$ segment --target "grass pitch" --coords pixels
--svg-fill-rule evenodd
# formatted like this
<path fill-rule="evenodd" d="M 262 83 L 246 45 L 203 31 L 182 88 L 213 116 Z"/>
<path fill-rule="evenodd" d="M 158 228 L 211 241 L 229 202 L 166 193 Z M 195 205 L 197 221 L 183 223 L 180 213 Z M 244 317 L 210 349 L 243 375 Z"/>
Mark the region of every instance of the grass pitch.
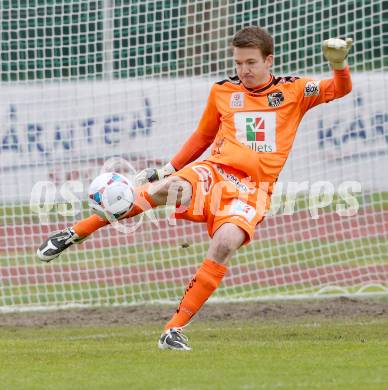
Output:
<path fill-rule="evenodd" d="M 0 388 L 10 390 L 15 389 L 143 389 L 167 390 L 262 389 L 361 389 L 388 389 L 388 317 L 377 318 L 321 320 L 308 318 L 289 321 L 196 322 L 186 330 L 193 348 L 192 352 L 160 351 L 156 345 L 160 332 L 160 326 L 154 325 L 143 326 L 77 327 L 1 327 L 0 338 Z"/>

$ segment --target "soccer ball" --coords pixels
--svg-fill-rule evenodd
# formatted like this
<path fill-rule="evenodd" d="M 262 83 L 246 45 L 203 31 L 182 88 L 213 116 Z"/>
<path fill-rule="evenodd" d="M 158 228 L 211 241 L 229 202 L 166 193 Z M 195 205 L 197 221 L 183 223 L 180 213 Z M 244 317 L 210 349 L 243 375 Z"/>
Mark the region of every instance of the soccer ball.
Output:
<path fill-rule="evenodd" d="M 110 221 L 112 219 L 119 219 L 125 215 L 133 206 L 135 198 L 134 188 L 130 180 L 120 174 L 112 172 L 104 173 L 95 178 L 89 187 L 88 196 L 89 205 L 93 213 L 94 213 Z"/>

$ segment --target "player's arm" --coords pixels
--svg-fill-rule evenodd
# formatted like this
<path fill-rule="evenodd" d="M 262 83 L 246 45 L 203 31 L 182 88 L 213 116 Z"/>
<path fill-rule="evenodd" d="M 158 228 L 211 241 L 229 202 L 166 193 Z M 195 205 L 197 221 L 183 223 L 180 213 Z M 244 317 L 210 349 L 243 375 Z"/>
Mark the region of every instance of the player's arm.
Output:
<path fill-rule="evenodd" d="M 334 38 L 323 41 L 322 49 L 324 56 L 331 66 L 333 70 L 334 76 L 331 80 L 323 80 L 322 83 L 326 93 L 327 97 L 330 100 L 342 97 L 352 91 L 352 85 L 349 68 L 347 61 L 348 53 L 352 46 L 353 42 L 350 37 L 345 40 Z"/>
<path fill-rule="evenodd" d="M 218 131 L 220 124 L 220 115 L 217 109 L 214 96 L 216 87 L 213 86 L 210 93 L 206 107 L 203 113 L 198 126 L 194 133 L 189 138 L 171 160 L 168 164 L 159 169 L 153 168 L 149 168 L 142 171 L 135 178 L 136 184 L 139 185 L 149 182 L 160 180 L 174 173 L 198 158 L 212 143 Z"/>
<path fill-rule="evenodd" d="M 351 92 L 352 88 L 352 82 L 349 67 L 347 61 L 347 57 L 352 45 L 352 39 L 350 38 L 345 40 L 334 38 L 323 41 L 322 49 L 324 56 L 329 63 L 333 71 L 333 75 L 331 79 L 318 80 L 320 81 L 301 79 L 300 81 L 303 91 L 301 91 L 302 100 L 302 105 L 306 111 L 307 110 L 319 104 L 340 98 Z"/>

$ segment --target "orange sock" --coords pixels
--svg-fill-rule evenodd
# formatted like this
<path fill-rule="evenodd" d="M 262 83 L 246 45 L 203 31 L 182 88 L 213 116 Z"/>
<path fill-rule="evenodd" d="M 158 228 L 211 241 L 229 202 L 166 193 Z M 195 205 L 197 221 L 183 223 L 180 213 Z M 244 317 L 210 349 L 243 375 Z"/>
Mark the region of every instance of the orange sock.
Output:
<path fill-rule="evenodd" d="M 95 214 L 93 214 L 87 218 L 80 221 L 73 226 L 73 229 L 78 236 L 82 238 L 87 236 L 91 234 L 95 231 L 104 226 L 105 226 L 110 223 L 106 220 Z"/>
<path fill-rule="evenodd" d="M 156 206 L 148 192 L 149 185 L 147 183 L 146 185 L 139 187 L 135 189 L 135 204 L 125 217 L 128 218 L 135 216 L 151 208 L 157 207 Z M 110 223 L 98 215 L 94 214 L 89 217 L 85 219 L 80 221 L 73 226 L 73 229 L 78 236 L 83 238 L 91 234 L 100 228 Z"/>
<path fill-rule="evenodd" d="M 165 330 L 175 327 L 179 328 L 185 326 L 190 320 L 199 310 L 206 301 L 219 285 L 227 270 L 227 267 L 223 264 L 218 263 L 210 259 L 205 259 L 186 289 L 183 297 L 176 312 L 171 319 L 165 326 Z"/>

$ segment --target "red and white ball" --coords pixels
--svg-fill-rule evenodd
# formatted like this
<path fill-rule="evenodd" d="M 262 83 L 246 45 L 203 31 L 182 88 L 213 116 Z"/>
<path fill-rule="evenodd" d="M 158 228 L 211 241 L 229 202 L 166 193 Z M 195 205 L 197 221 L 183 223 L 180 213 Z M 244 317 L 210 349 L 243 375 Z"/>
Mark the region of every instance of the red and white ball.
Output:
<path fill-rule="evenodd" d="M 135 199 L 135 195 L 134 188 L 131 181 L 121 174 L 113 172 L 104 173 L 95 178 L 89 187 L 88 196 L 89 205 L 92 211 L 93 212 L 106 219 L 119 219 L 125 215 L 133 206 Z"/>

